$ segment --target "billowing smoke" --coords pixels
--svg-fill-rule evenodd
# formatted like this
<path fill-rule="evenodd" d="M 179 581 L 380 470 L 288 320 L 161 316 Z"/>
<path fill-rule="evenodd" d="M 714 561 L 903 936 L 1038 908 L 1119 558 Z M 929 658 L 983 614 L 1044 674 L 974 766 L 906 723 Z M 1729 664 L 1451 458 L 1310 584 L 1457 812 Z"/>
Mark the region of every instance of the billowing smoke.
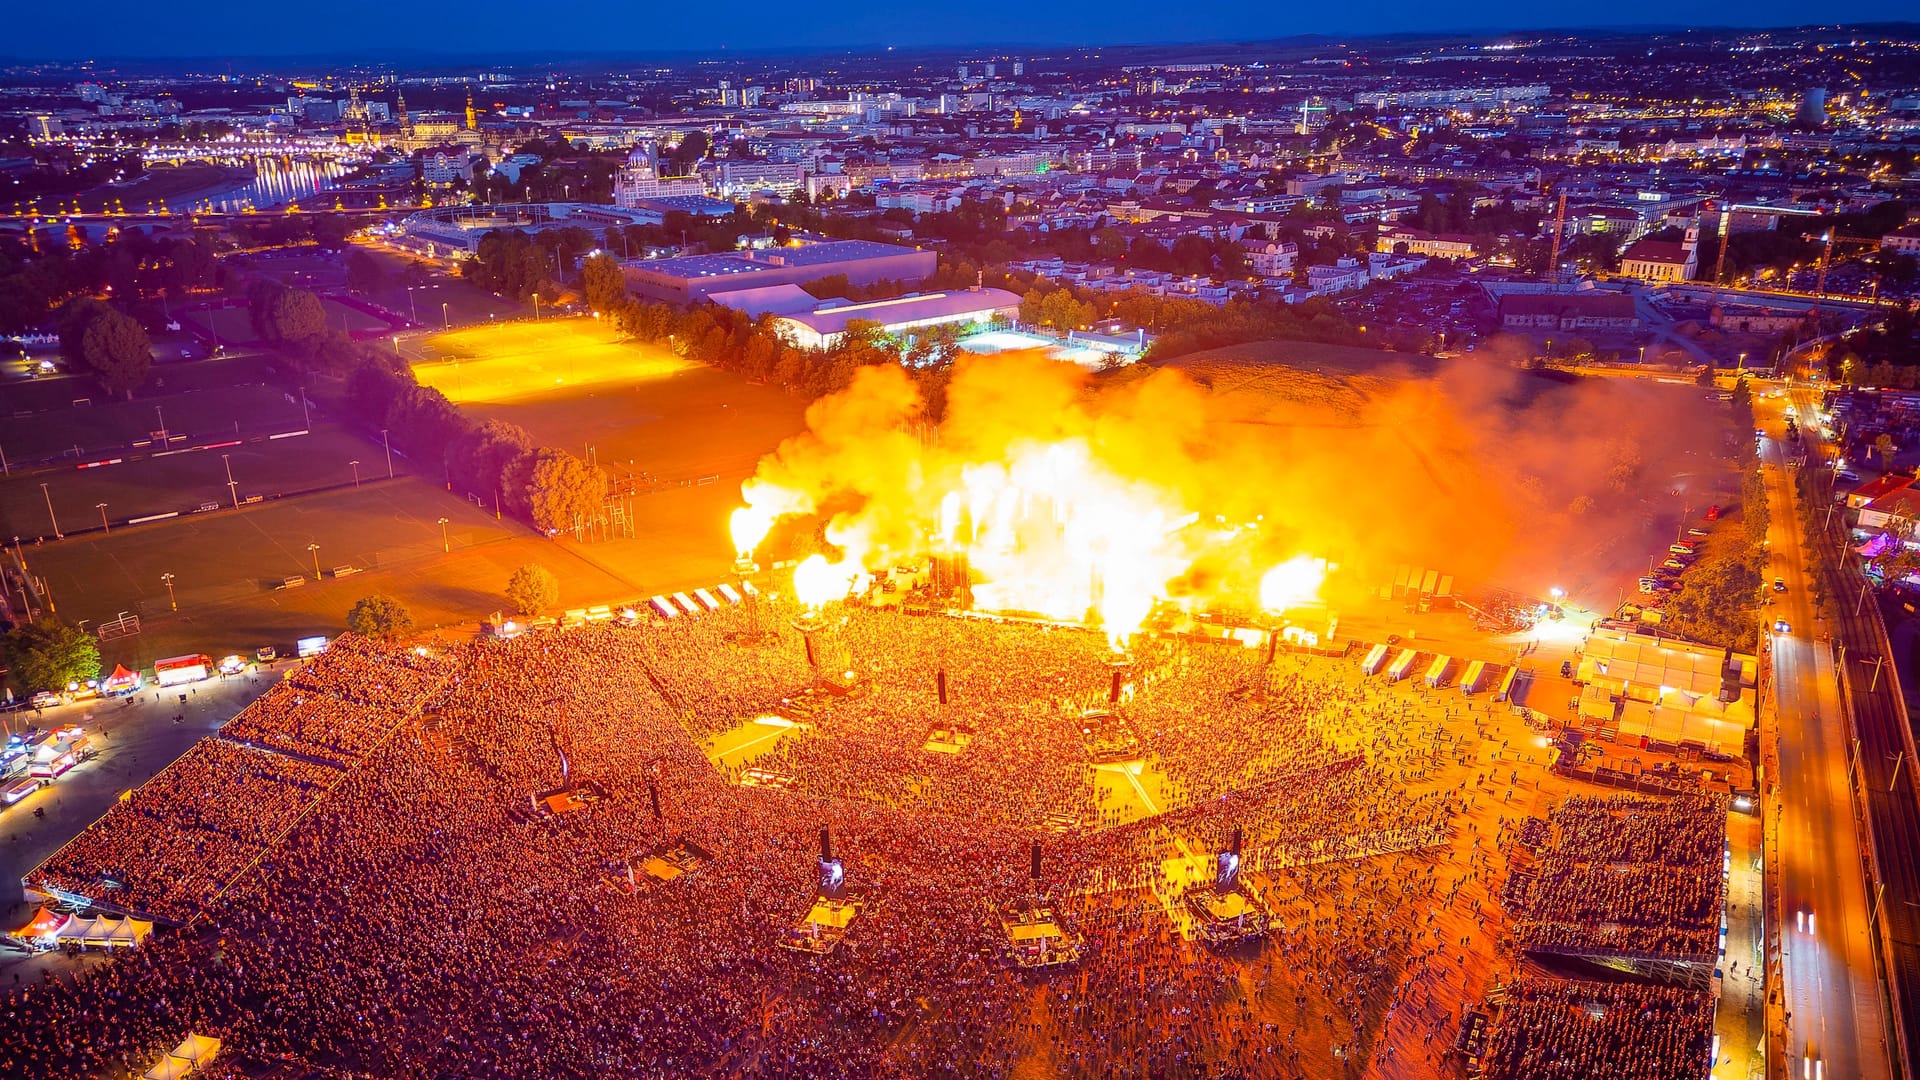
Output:
<path fill-rule="evenodd" d="M 813 403 L 805 430 L 763 460 L 734 522 L 736 546 L 749 553 L 776 520 L 796 518 L 821 524 L 844 576 L 963 551 L 969 558 L 979 605 L 1100 620 L 1117 639 L 1137 627 L 1157 599 L 1192 599 L 1258 607 L 1262 591 L 1306 600 L 1322 586 L 1307 564 L 1323 559 L 1343 568 L 1328 588 L 1375 592 L 1401 562 L 1443 568 L 1463 579 L 1544 591 L 1544 584 L 1640 529 L 1651 497 L 1672 484 L 1645 478 L 1645 461 L 1667 459 L 1691 442 L 1702 457 L 1719 442 L 1697 391 L 1618 380 L 1556 381 L 1481 359 L 1427 369 L 1330 376 L 1247 362 L 1135 371 L 1110 379 L 1029 353 L 964 358 L 955 369 L 943 423 L 927 426 L 915 387 L 896 367 L 864 368 L 848 389 Z"/>

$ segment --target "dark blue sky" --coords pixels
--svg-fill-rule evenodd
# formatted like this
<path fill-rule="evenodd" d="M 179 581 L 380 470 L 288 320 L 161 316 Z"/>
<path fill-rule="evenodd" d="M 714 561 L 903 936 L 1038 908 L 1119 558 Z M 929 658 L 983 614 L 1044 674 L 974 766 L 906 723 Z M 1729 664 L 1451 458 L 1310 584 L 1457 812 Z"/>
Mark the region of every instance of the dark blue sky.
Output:
<path fill-rule="evenodd" d="M 541 3 L 528 0 L 455 0 L 451 3 L 357 0 L 294 3 L 187 0 L 25 0 L 12 6 L 2 53 L 25 57 L 247 57 L 357 52 L 508 53 L 527 51 L 591 53 L 893 45 L 912 47 L 987 44 L 1094 44 L 1243 40 L 1304 34 L 1367 35 L 1405 31 L 1492 30 L 1576 26 L 1787 26 L 1822 18 L 1864 22 L 1915 17 L 1912 0 L 1862 0 L 1834 9 L 1781 0 L 1757 0 L 1737 5 L 1688 1 L 1658 5 L 1544 5 L 1532 0 L 1482 0 L 1471 5 L 1395 0 L 1346 5 L 1309 2 L 1283 5 L 1251 0 L 1090 0 L 1071 4 L 1038 0 L 831 0 L 825 3 L 772 1 L 748 6 L 688 3 Z"/>

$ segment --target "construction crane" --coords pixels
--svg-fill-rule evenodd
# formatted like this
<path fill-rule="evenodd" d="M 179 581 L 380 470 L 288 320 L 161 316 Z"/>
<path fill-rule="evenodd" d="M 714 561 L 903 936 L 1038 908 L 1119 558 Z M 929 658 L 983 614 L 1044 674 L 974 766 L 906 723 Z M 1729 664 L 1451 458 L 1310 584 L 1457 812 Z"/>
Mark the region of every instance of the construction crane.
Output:
<path fill-rule="evenodd" d="M 1558 284 L 1561 238 L 1563 234 L 1567 197 L 1563 191 L 1559 194 L 1551 242 L 1546 262 L 1546 268 L 1549 284 Z"/>
<path fill-rule="evenodd" d="M 1831 255 L 1836 244 L 1862 245 L 1877 248 L 1880 244 L 1880 240 L 1876 238 L 1854 237 L 1841 235 L 1829 230 L 1819 236 L 1824 245 L 1820 259 L 1814 293 L 1816 301 L 1826 297 L 1825 284 L 1830 264 Z M 1876 272 L 1874 295 L 1876 299 L 1879 289 L 1879 278 Z M 1804 239 L 1813 239 L 1815 234 L 1807 233 L 1802 235 Z"/>

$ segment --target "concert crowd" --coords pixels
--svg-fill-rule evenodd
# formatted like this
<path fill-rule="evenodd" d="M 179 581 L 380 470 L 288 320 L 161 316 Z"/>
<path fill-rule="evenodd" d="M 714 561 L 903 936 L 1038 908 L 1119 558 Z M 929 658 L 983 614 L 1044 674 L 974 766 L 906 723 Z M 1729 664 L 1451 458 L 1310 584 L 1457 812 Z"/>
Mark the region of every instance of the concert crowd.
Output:
<path fill-rule="evenodd" d="M 812 631 L 812 657 L 790 609 L 772 603 L 638 628 L 592 626 L 420 653 L 343 638 L 36 871 L 47 880 L 182 924 L 91 974 L 12 988 L 0 1034 L 0 1076 L 135 1076 L 188 1030 L 223 1038 L 223 1069 L 347 1077 L 466 1075 L 545 1080 L 613 1076 L 1008 1076 L 1022 1063 L 1065 1074 L 1251 1077 L 1402 1075 L 1393 1055 L 1420 1055 L 1437 1076 L 1447 1027 L 1485 975 L 1462 930 L 1490 914 L 1498 851 L 1493 825 L 1468 826 L 1469 862 L 1449 858 L 1465 815 L 1499 804 L 1505 769 L 1478 766 L 1464 722 L 1361 679 L 1357 668 L 1205 643 L 1139 642 L 1111 699 L 1115 657 L 1096 633 L 847 609 Z M 1201 948 L 1181 933 L 1180 891 L 1206 885 L 1209 859 L 1241 828 L 1249 883 L 1275 911 L 1279 928 L 1263 951 L 1241 955 Z M 995 912 L 1037 892 L 1088 939 L 1080 966 L 1040 982 L 1004 963 Z M 812 904 L 823 825 L 863 907 L 839 950 L 819 958 L 776 947 Z M 1106 709 L 1134 728 L 1160 776 L 1132 802 L 1087 753 L 1082 718 Z M 782 785 L 742 785 L 745 764 L 708 758 L 741 723 L 776 714 L 795 726 L 750 765 Z M 646 852 L 691 843 L 712 858 L 669 882 L 636 871 Z M 589 782 L 606 797 L 572 812 L 550 813 L 543 795 Z M 1543 1011 L 1508 1076 L 1557 1033 Z M 927 748 L 936 730 L 968 733 L 958 751 Z M 1417 1020 L 1428 1036 L 1389 1041 L 1383 1033 Z M 1567 835 L 1600 827 L 1584 818 L 1556 824 Z M 1030 878 L 1029 848 L 1039 841 L 1042 873 Z"/>

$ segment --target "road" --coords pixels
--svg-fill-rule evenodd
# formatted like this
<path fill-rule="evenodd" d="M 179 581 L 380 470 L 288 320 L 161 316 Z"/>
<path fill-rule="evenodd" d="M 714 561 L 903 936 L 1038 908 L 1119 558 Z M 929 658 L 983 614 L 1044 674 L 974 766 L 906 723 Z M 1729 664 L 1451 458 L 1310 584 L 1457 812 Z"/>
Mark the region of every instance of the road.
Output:
<path fill-rule="evenodd" d="M 1779 826 L 1776 846 L 1766 856 L 1779 862 L 1781 928 L 1790 1062 L 1819 1062 L 1828 1077 L 1890 1078 L 1883 1011 L 1868 920 L 1869 905 L 1861 860 L 1865 841 L 1858 831 L 1849 786 L 1846 724 L 1826 631 L 1815 618 L 1807 573 L 1808 560 L 1793 507 L 1794 495 L 1784 436 L 1784 399 L 1756 399 L 1756 423 L 1769 434 L 1761 449 L 1771 511 L 1768 579 L 1781 578 L 1787 588 L 1763 614 L 1768 621 L 1785 619 L 1791 632 L 1770 634 L 1779 739 Z"/>

